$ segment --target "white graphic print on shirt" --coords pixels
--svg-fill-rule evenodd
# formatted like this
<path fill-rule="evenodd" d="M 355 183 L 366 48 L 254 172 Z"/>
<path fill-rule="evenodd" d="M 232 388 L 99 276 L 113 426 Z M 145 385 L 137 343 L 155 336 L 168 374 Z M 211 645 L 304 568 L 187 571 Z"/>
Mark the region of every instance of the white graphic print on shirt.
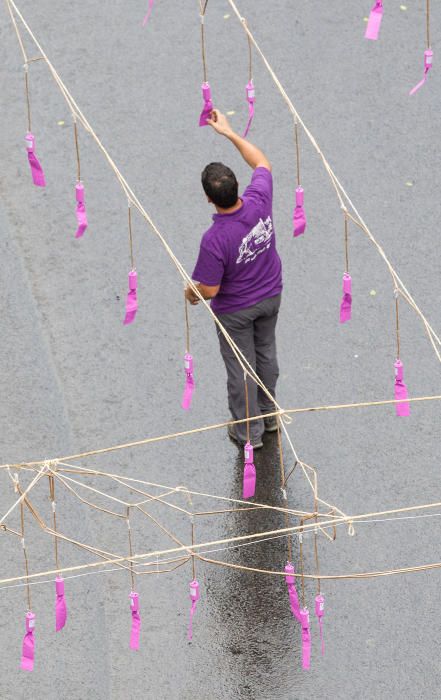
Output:
<path fill-rule="evenodd" d="M 246 263 L 254 261 L 256 257 L 270 247 L 273 233 L 273 229 L 271 217 L 269 215 L 266 220 L 259 219 L 259 221 L 255 227 L 242 239 L 242 242 L 239 248 L 239 255 L 236 261 L 236 265 L 244 261 Z"/>

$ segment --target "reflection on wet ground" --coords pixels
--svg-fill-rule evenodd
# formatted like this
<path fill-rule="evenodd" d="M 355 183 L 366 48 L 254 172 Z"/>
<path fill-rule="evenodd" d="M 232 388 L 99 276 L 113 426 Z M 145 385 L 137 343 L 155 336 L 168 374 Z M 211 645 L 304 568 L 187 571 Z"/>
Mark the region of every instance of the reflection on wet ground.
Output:
<path fill-rule="evenodd" d="M 240 698 L 254 698 L 257 685 L 261 698 L 282 697 L 286 682 L 283 671 L 286 664 L 299 666 L 295 676 L 298 687 L 302 682 L 302 672 L 300 666 L 300 628 L 291 615 L 286 584 L 283 578 L 224 567 L 215 595 L 211 599 L 212 612 L 218 619 L 225 653 L 230 659 L 230 680 Z M 254 453 L 257 476 L 255 502 L 283 506 L 280 488 L 279 454 L 276 434 L 265 434 L 265 448 Z M 235 546 L 223 559 L 236 565 L 262 569 L 283 570 L 287 559 L 287 538 L 282 538 L 249 546 Z M 231 513 L 225 521 L 229 532 L 244 534 L 274 530 L 285 526 L 284 515 L 276 511 L 259 509 L 244 513 Z M 243 461 L 242 453 L 239 449 L 232 480 L 231 497 L 237 498 L 242 489 Z"/>

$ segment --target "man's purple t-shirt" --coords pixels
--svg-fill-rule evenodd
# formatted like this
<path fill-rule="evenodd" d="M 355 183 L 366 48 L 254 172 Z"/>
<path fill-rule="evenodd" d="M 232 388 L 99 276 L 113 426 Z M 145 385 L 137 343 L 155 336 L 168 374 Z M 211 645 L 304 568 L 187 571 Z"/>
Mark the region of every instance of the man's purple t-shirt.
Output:
<path fill-rule="evenodd" d="M 198 259 L 192 277 L 196 281 L 208 286 L 221 286 L 218 294 L 211 302 L 212 310 L 218 314 L 234 312 L 254 305 L 266 298 L 278 295 L 282 290 L 282 282 L 281 261 L 276 249 L 275 236 L 272 220 L 272 176 L 270 171 L 262 166 L 254 170 L 251 182 L 241 197 L 243 203 L 241 208 L 230 214 L 213 214 L 213 225 L 203 234 Z"/>

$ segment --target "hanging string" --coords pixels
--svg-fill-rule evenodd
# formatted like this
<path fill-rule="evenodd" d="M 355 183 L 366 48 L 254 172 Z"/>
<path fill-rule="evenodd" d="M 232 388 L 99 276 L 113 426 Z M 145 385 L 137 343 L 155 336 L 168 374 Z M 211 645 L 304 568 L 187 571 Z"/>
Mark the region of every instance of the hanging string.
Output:
<path fill-rule="evenodd" d="M 345 272 L 349 274 L 349 257 L 348 234 L 348 217 L 347 212 L 345 209 L 344 216 L 344 233 L 345 255 Z"/>
<path fill-rule="evenodd" d="M 201 27 L 201 44 L 202 58 L 203 68 L 204 82 L 207 82 L 207 70 L 206 59 L 205 36 L 205 32 L 204 19 L 208 3 L 208 0 L 199 0 L 200 13 Z"/>
<path fill-rule="evenodd" d="M 134 263 L 133 246 L 132 225 L 131 202 L 128 198 L 128 223 L 129 241 L 130 255 L 131 265 L 131 269 L 134 270 Z"/>
<path fill-rule="evenodd" d="M 132 591 L 135 591 L 135 581 L 133 563 L 132 556 L 133 558 L 133 553 L 132 538 L 130 520 L 130 506 L 127 506 L 127 517 L 128 537 L 129 547 L 130 567 L 131 583 Z"/>
<path fill-rule="evenodd" d="M 285 486 L 286 482 L 285 477 L 284 458 L 280 427 L 279 422 L 279 417 L 277 417 L 277 437 L 279 453 L 280 476 L 282 495 L 284 500 L 284 504 L 285 508 L 288 508 L 288 501 L 287 494 Z M 287 561 L 292 562 L 292 536 L 288 534 L 287 538 L 287 542 L 288 556 Z M 290 524 L 289 516 L 286 511 L 284 514 L 285 527 L 288 528 Z"/>
<path fill-rule="evenodd" d="M 396 335 L 397 355 L 397 359 L 400 359 L 400 334 L 399 311 L 399 305 L 398 290 L 395 290 L 395 303 L 396 325 Z"/>
<path fill-rule="evenodd" d="M 253 69 L 252 58 L 252 44 L 251 39 L 248 33 L 247 32 L 248 48 L 249 69 L 249 81 L 251 82 L 253 78 L 253 74 L 252 67 Z M 246 21 L 244 18 L 244 22 L 246 25 Z"/>
<path fill-rule="evenodd" d="M 300 528 L 298 536 L 299 544 L 300 563 L 301 585 L 302 607 L 304 608 L 306 607 L 305 602 L 305 583 L 304 570 L 303 547 L 303 526 L 304 522 L 302 518 L 300 521 Z"/>
<path fill-rule="evenodd" d="M 294 130 L 295 136 L 296 156 L 297 178 L 297 186 L 300 187 L 300 157 L 299 140 L 299 136 L 298 123 L 296 115 L 294 115 Z"/>
<path fill-rule="evenodd" d="M 426 35 L 427 49 L 430 49 L 431 44 L 430 39 L 430 0 L 426 0 Z"/>
<path fill-rule="evenodd" d="M 81 173 L 80 156 L 79 145 L 78 132 L 76 115 L 73 112 L 72 114 L 74 129 L 74 136 L 76 153 L 77 167 L 77 181 L 80 182 L 81 180 Z"/>
<path fill-rule="evenodd" d="M 58 545 L 57 524 L 56 513 L 55 490 L 55 482 L 54 478 L 51 474 L 49 477 L 49 485 L 50 499 L 52 504 L 53 524 L 53 529 L 55 533 L 54 540 L 55 559 L 57 571 L 60 569 L 58 550 Z"/>
<path fill-rule="evenodd" d="M 246 419 L 247 442 L 249 443 L 250 441 L 250 431 L 249 408 L 249 397 L 248 393 L 247 376 L 246 372 L 244 372 L 244 377 L 245 397 Z"/>
<path fill-rule="evenodd" d="M 29 569 L 27 552 L 25 542 L 25 536 L 24 513 L 24 504 L 22 500 L 20 504 L 21 528 L 21 538 L 24 557 L 25 565 L 26 582 L 27 594 L 27 598 L 28 612 L 31 611 L 31 594 L 29 582 Z M 21 495 L 21 493 L 17 483 L 17 488 Z"/>
<path fill-rule="evenodd" d="M 24 65 L 25 77 L 25 88 L 27 107 L 28 130 L 28 132 L 32 132 L 31 125 L 31 108 L 30 103 L 29 84 L 28 65 L 26 64 Z"/>
<path fill-rule="evenodd" d="M 185 295 L 185 289 L 184 291 L 184 302 L 185 314 L 186 336 L 186 353 L 189 354 L 190 352 L 190 327 L 188 309 L 188 301 Z"/>
<path fill-rule="evenodd" d="M 316 527 L 314 531 L 314 549 L 316 569 L 317 579 L 317 594 L 319 595 L 321 594 L 320 579 L 320 568 L 319 564 L 318 545 L 318 528 Z M 315 517 L 316 525 L 317 523 L 317 514 Z M 316 507 L 316 513 L 317 511 L 317 505 Z"/>
<path fill-rule="evenodd" d="M 195 526 L 193 514 L 190 519 L 191 519 L 191 539 L 192 547 L 194 546 L 195 542 Z M 196 578 L 195 557 L 194 553 L 193 552 L 191 557 L 192 565 L 192 576 L 193 582 Z"/>
<path fill-rule="evenodd" d="M 15 16 L 8 0 L 6 0 L 8 9 L 16 34 L 23 57 L 24 61 L 25 81 L 25 90 L 27 105 L 28 131 L 31 132 L 31 115 L 30 100 L 29 89 L 28 66 L 29 62 L 27 54 L 24 45 L 23 40 L 16 21 Z"/>

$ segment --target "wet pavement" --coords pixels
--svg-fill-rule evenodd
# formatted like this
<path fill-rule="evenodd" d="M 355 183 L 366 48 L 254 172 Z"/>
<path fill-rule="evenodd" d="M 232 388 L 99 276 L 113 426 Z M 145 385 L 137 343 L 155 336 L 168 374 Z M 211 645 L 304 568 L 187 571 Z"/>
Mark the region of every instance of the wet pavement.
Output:
<path fill-rule="evenodd" d="M 155 235 L 134 215 L 135 262 L 138 270 L 140 308 L 134 326 L 122 327 L 128 269 L 127 205 L 118 184 L 89 138 L 80 130 L 83 175 L 90 225 L 82 241 L 75 241 L 74 190 L 76 171 L 70 114 L 41 61 L 31 65 L 33 129 L 49 186 L 42 192 L 31 185 L 24 144 L 26 126 L 21 59 L 4 7 L 0 19 L 2 101 L 0 147 L 2 325 L 0 389 L 1 462 L 47 458 L 214 423 L 227 418 L 225 378 L 212 321 L 201 307 L 190 310 L 197 388 L 191 413 L 180 410 L 185 332 L 181 281 Z M 69 580 L 69 625 L 55 640 L 52 585 L 33 586 L 32 595 L 38 623 L 36 671 L 30 676 L 18 670 L 26 604 L 23 587 L 1 591 L 0 698 L 54 699 L 209 698 L 431 698 L 439 696 L 439 571 L 361 581 L 342 580 L 324 583 L 326 656 L 321 658 L 314 618 L 312 670 L 301 672 L 299 631 L 291 616 L 284 580 L 198 563 L 201 592 L 191 645 L 187 641 L 189 564 L 166 576 L 144 576 L 139 584 L 143 623 L 141 652 L 129 651 L 128 573 L 117 572 Z M 435 63 L 427 85 L 412 99 L 406 93 L 420 78 L 425 36 L 423 7 L 386 7 L 379 43 L 362 40 L 369 3 L 351 7 L 320 1 L 292 9 L 289 3 L 242 0 L 239 4 L 261 46 L 339 177 L 435 329 L 440 330 L 438 228 L 440 214 L 439 77 Z M 209 225 L 211 213 L 199 187 L 199 175 L 207 161 L 226 160 L 245 186 L 250 173 L 230 145 L 210 131 L 197 128 L 201 74 L 197 3 L 157 2 L 148 29 L 142 30 L 143 3 L 105 2 L 62 3 L 21 1 L 19 5 L 81 108 L 186 268 L 191 271 L 201 233 Z M 353 321 L 342 329 L 338 317 L 344 259 L 342 218 L 335 195 L 314 151 L 302 140 L 302 170 L 309 221 L 307 234 L 293 241 L 291 227 L 295 171 L 292 120 L 263 66 L 255 57 L 256 116 L 250 136 L 272 159 L 275 182 L 274 221 L 284 268 L 285 287 L 278 330 L 280 366 L 279 402 L 286 407 L 392 398 L 395 351 L 393 289 L 379 254 L 355 228 L 350 227 L 350 261 L 354 292 Z M 411 418 L 399 420 L 388 407 L 298 416 L 288 428 L 301 458 L 318 469 L 320 496 L 353 514 L 439 500 L 439 404 L 413 405 Z M 81 464 L 150 481 L 231 497 L 240 496 L 241 466 L 238 449 L 220 430 L 86 460 Z M 357 525 L 355 538 L 340 529 L 335 543 L 320 539 L 321 572 L 340 574 L 440 562 L 439 518 Z M 211 1 L 206 22 L 208 73 L 215 101 L 240 131 L 246 122 L 247 42 L 227 3 Z M 411 396 L 440 394 L 439 367 L 419 319 L 407 308 L 401 314 L 402 355 Z M 71 536 L 117 552 L 127 546 L 125 524 L 93 511 L 61 491 L 58 497 L 60 526 Z M 283 518 L 274 511 L 204 517 L 197 526 L 198 541 L 283 527 Z M 277 569 L 285 564 L 286 542 L 277 540 L 212 555 L 247 567 Z M 258 500 L 280 505 L 277 441 L 269 435 L 257 456 Z M 48 537 L 29 527 L 30 566 L 34 572 L 53 566 L 53 549 Z M 171 546 L 169 538 L 135 518 L 135 549 L 139 552 Z M 22 574 L 22 553 L 14 538 L 3 535 L 1 578 Z M 188 543 L 188 521 L 159 505 L 150 511 Z M 311 509 L 311 492 L 297 474 L 289 480 L 290 506 Z M 61 545 L 61 564 L 80 564 L 89 559 L 72 547 Z M 14 497 L 10 481 L 3 475 L 0 502 L 2 513 Z M 305 570 L 314 571 L 313 543 L 305 537 Z M 43 490 L 34 498 L 47 519 L 49 505 Z M 441 33 L 441 14 L 433 8 L 432 35 Z M 312 610 L 316 585 L 306 584 L 306 598 Z M 198 498 L 197 506 L 204 511 L 214 503 Z M 105 485 L 108 493 L 122 495 L 113 483 Z"/>

